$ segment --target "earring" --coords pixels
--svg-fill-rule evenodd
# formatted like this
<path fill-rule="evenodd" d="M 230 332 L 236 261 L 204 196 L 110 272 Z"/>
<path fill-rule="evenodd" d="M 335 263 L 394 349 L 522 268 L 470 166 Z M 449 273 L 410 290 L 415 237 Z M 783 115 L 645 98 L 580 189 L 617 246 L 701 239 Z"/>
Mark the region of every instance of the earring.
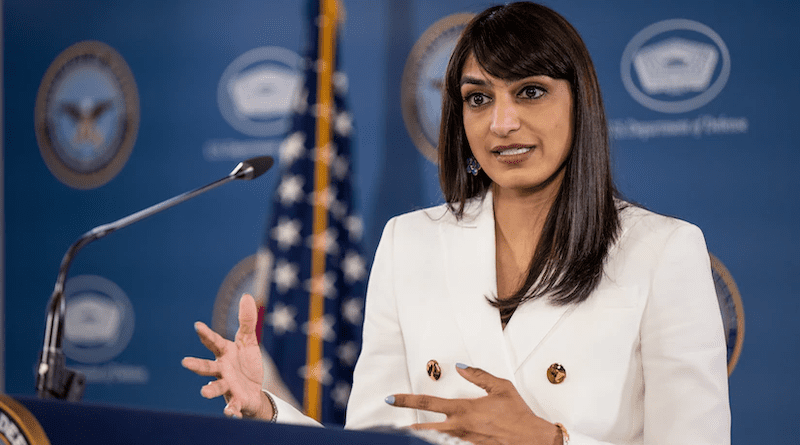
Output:
<path fill-rule="evenodd" d="M 467 172 L 474 176 L 477 176 L 479 171 L 481 168 L 480 164 L 477 161 L 474 157 L 470 157 L 467 161 Z"/>

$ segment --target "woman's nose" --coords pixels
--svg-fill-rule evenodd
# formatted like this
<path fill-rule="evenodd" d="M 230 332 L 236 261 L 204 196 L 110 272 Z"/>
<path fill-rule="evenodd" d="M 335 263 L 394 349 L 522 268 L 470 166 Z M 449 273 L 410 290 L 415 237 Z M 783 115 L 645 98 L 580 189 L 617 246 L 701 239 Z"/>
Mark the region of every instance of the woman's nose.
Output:
<path fill-rule="evenodd" d="M 493 110 L 492 119 L 490 126 L 490 131 L 497 135 L 503 137 L 520 128 L 520 125 L 518 111 L 514 105 L 515 104 L 500 100 L 496 102 L 496 105 Z"/>

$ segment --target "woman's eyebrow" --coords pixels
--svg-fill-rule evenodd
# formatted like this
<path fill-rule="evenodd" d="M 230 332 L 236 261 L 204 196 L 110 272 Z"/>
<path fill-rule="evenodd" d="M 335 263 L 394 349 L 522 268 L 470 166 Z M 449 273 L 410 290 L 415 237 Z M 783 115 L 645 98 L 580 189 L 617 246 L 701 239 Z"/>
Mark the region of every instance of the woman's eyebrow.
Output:
<path fill-rule="evenodd" d="M 464 76 L 461 80 L 459 86 L 463 86 L 467 84 L 474 85 L 482 86 L 486 86 L 488 83 L 486 80 L 469 76 Z"/>

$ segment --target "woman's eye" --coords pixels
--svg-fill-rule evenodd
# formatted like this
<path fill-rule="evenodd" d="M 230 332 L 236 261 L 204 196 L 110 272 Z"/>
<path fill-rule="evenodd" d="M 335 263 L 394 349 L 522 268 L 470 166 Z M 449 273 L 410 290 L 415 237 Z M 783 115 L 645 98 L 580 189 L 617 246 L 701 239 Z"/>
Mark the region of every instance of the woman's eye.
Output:
<path fill-rule="evenodd" d="M 464 100 L 468 106 L 473 107 L 479 107 L 487 103 L 487 97 L 480 93 L 474 93 L 467 96 Z"/>
<path fill-rule="evenodd" d="M 536 99 L 544 95 L 547 91 L 543 88 L 538 86 L 527 86 L 522 89 L 521 94 L 524 98 L 531 99 Z"/>

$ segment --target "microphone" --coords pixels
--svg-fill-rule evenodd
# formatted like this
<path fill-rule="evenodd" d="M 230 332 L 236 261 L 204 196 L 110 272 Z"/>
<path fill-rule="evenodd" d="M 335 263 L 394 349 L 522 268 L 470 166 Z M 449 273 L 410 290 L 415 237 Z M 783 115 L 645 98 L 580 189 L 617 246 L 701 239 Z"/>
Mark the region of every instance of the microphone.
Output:
<path fill-rule="evenodd" d="M 242 161 L 225 177 L 209 184 L 166 200 L 110 223 L 98 226 L 85 233 L 70 246 L 62 259 L 54 289 L 47 307 L 47 317 L 43 348 L 40 354 L 37 368 L 36 387 L 39 398 L 52 398 L 79 401 L 82 397 L 85 387 L 85 375 L 66 368 L 62 345 L 66 304 L 64 294 L 64 286 L 69 268 L 74 257 L 82 247 L 115 231 L 195 197 L 212 189 L 234 180 L 251 180 L 260 176 L 272 167 L 274 160 L 269 156 L 261 156 Z"/>

